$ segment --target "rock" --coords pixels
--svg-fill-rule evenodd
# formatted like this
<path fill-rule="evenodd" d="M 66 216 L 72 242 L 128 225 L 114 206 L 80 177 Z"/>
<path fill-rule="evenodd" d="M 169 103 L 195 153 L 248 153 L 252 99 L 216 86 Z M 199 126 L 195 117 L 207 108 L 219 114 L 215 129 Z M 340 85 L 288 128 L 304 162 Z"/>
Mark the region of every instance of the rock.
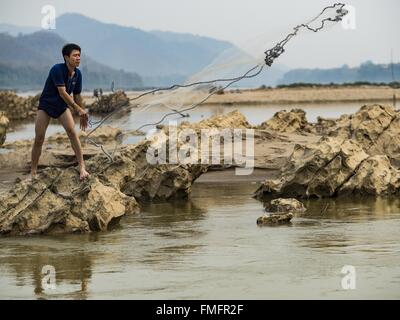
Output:
<path fill-rule="evenodd" d="M 150 164 L 146 157 L 147 150 L 151 144 L 151 141 L 145 140 L 136 145 L 123 147 L 119 152 L 114 162 L 109 164 L 106 158 L 102 155 L 95 157 L 88 162 L 90 172 L 101 172 L 113 186 L 127 195 L 135 197 L 139 201 L 162 201 L 174 199 L 187 198 L 191 191 L 191 186 L 198 177 L 207 170 L 208 166 L 197 164 L 192 165 L 178 164 Z"/>
<path fill-rule="evenodd" d="M 316 134 L 323 135 L 328 135 L 332 130 L 336 129 L 337 125 L 337 119 L 328 119 L 317 116 L 317 122 L 314 126 L 314 131 Z"/>
<path fill-rule="evenodd" d="M 3 145 L 6 139 L 6 134 L 9 123 L 9 121 L 7 117 L 6 117 L 4 112 L 0 112 L 0 146 Z"/>
<path fill-rule="evenodd" d="M 292 154 L 281 172 L 281 178 L 274 180 L 268 180 L 263 183 L 255 193 L 256 197 L 261 198 L 270 195 L 280 195 L 296 197 L 327 197 L 334 196 L 336 192 L 354 173 L 363 160 L 369 157 L 362 148 L 362 147 L 352 140 L 328 137 L 323 137 L 316 143 L 304 146 L 296 145 Z"/>
<path fill-rule="evenodd" d="M 209 118 L 196 123 L 183 122 L 179 125 L 179 129 L 184 129 L 188 128 L 196 130 L 205 129 L 209 129 L 213 128 L 222 129 L 228 128 L 233 129 L 244 129 L 251 128 L 251 125 L 247 121 L 246 117 L 242 113 L 237 110 L 235 110 L 228 113 L 221 115 L 216 115 Z"/>
<path fill-rule="evenodd" d="M 79 172 L 73 168 L 62 170 L 54 168 L 48 168 L 41 173 L 34 182 L 26 180 L 17 183 L 14 188 L 0 198 L 0 234 L 20 235 L 31 234 L 45 234 L 102 231 L 117 223 L 123 215 L 136 213 L 140 210 L 134 198 L 125 195 L 111 186 L 106 182 L 94 176 L 83 182 L 79 182 Z"/>
<path fill-rule="evenodd" d="M 340 137 L 332 137 L 324 136 L 317 143 L 304 146 L 297 145 L 289 159 L 287 165 L 281 170 L 281 179 L 267 180 L 256 190 L 255 197 L 262 198 L 272 196 L 328 197 L 352 194 L 360 194 L 381 195 L 396 194 L 400 191 L 399 176 L 399 170 L 392 165 L 388 156 L 384 155 L 368 155 L 361 145 L 366 142 L 361 139 L 361 144 L 357 140 Z"/>
<path fill-rule="evenodd" d="M 302 212 L 306 211 L 305 205 L 296 199 L 292 198 L 279 198 L 273 200 L 268 204 L 266 204 L 265 209 L 268 212 L 274 212 L 272 213 L 281 212 Z"/>
<path fill-rule="evenodd" d="M 257 224 L 260 225 L 268 225 L 287 224 L 291 222 L 289 221 L 293 218 L 293 214 L 290 212 L 286 213 L 274 214 L 267 214 L 262 216 L 257 219 Z"/>
<path fill-rule="evenodd" d="M 346 118 L 341 118 L 336 125 L 336 129 L 329 134 L 332 136 L 339 136 L 353 139 L 360 143 L 365 148 L 369 148 L 384 130 L 388 128 L 396 116 L 396 112 L 392 106 L 372 105 L 364 105 L 355 113 Z"/>
<path fill-rule="evenodd" d="M 35 115 L 37 110 L 36 101 L 38 101 L 38 96 L 26 98 L 20 97 L 15 93 L 11 91 L 0 91 L 0 111 L 4 111 L 6 116 L 10 120 L 16 120 L 25 119 L 31 117 Z"/>
<path fill-rule="evenodd" d="M 338 191 L 338 195 L 348 195 L 352 194 L 363 195 L 386 195 L 397 194 L 400 189 L 400 171 L 396 169 L 392 166 L 388 157 L 384 155 L 378 155 L 376 156 L 372 156 L 362 162 L 356 172 Z"/>
<path fill-rule="evenodd" d="M 123 132 L 119 129 L 104 125 L 95 130 L 92 134 L 89 135 L 90 139 L 97 143 L 104 144 L 108 142 L 115 141 Z M 48 137 L 46 140 L 49 143 L 69 143 L 69 139 L 66 133 L 57 133 Z M 87 143 L 86 137 L 90 131 L 85 132 L 81 131 L 78 134 L 78 135 L 82 144 Z"/>
<path fill-rule="evenodd" d="M 299 132 L 305 132 L 310 133 L 312 130 L 312 125 L 307 122 L 305 110 L 300 109 L 293 109 L 288 112 L 284 110 L 276 112 L 272 118 L 262 123 L 258 128 L 261 129 L 268 129 L 286 133 Z"/>
<path fill-rule="evenodd" d="M 89 110 L 91 113 L 95 113 L 106 114 L 122 108 L 129 105 L 129 99 L 125 93 L 125 92 L 121 91 L 117 91 L 117 92 L 106 95 L 101 95 L 100 98 L 88 106 Z"/>
<path fill-rule="evenodd" d="M 340 137 L 354 140 L 361 145 L 365 152 L 370 155 L 387 155 L 394 166 L 400 169 L 400 112 L 395 110 L 392 106 L 375 104 L 371 105 L 364 105 L 355 113 L 349 116 L 345 115 L 336 120 L 334 125 L 331 124 L 323 129 L 319 128 L 317 124 L 315 129 L 332 137 Z"/>
<path fill-rule="evenodd" d="M 99 231 L 106 230 L 117 222 L 125 214 L 138 212 L 139 208 L 136 199 L 142 201 L 161 201 L 187 197 L 190 193 L 192 184 L 208 167 L 200 165 L 167 164 L 163 165 L 147 163 L 146 153 L 151 141 L 145 140 L 135 145 L 124 146 L 118 153 L 114 162 L 110 163 L 107 157 L 103 154 L 97 154 L 86 162 L 88 170 L 91 174 L 90 179 L 83 182 L 79 181 L 79 175 L 75 167 L 69 167 L 63 170 L 56 168 L 46 168 L 32 184 L 26 180 L 17 182 L 10 192 L 0 197 L 0 234 L 7 234 L 18 235 L 40 233 L 66 233 Z"/>

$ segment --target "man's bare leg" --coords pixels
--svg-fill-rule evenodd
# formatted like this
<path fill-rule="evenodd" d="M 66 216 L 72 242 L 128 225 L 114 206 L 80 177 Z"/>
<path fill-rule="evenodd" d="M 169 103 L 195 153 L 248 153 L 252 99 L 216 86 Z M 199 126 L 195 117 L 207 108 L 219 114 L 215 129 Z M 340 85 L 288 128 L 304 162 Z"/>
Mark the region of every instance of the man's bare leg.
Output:
<path fill-rule="evenodd" d="M 79 164 L 80 178 L 82 180 L 89 176 L 89 173 L 86 171 L 83 156 L 82 148 L 77 134 L 74 128 L 75 123 L 70 110 L 68 108 L 59 118 L 60 123 L 62 124 L 71 142 L 71 145 L 75 153 L 77 160 Z"/>
<path fill-rule="evenodd" d="M 43 143 L 45 138 L 45 134 L 50 120 L 50 118 L 47 113 L 42 110 L 38 110 L 36 119 L 35 124 L 35 138 L 32 149 L 31 156 L 31 176 L 32 178 L 36 177 L 38 164 L 41 153 Z"/>

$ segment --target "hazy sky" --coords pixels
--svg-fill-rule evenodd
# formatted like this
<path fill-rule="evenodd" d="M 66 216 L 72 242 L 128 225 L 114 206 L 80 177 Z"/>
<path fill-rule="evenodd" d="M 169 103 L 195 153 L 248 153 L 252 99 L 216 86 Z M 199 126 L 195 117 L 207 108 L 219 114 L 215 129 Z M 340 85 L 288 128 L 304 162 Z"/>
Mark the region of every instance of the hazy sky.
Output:
<path fill-rule="evenodd" d="M 67 12 L 76 12 L 106 22 L 135 27 L 145 30 L 162 30 L 197 34 L 227 40 L 250 51 L 255 55 L 259 55 L 273 44 L 283 38 L 292 27 L 313 17 L 325 6 L 335 1 L 317 0 L 298 1 L 288 0 L 271 1 L 267 0 L 108 0 L 0 0 L 0 23 L 40 27 L 43 15 L 41 13 L 42 6 L 50 4 L 55 7 L 57 16 Z M 340 24 L 320 34 L 308 34 L 293 41 L 278 62 L 291 67 L 329 67 L 347 64 L 352 66 L 367 60 L 382 63 L 390 62 L 390 53 L 392 48 L 395 63 L 400 61 L 400 0 L 353 0 L 348 3 L 355 8 L 356 28 L 352 30 L 344 29 Z"/>

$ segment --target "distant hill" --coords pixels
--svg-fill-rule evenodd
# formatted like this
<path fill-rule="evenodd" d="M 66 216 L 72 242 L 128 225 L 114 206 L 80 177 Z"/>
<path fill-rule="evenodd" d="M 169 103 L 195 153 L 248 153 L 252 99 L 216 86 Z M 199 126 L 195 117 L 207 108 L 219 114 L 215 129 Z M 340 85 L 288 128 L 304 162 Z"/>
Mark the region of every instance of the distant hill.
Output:
<path fill-rule="evenodd" d="M 339 68 L 325 69 L 296 69 L 286 72 L 283 77 L 279 80 L 279 84 L 304 83 L 318 83 L 323 84 L 336 83 L 367 82 L 378 83 L 380 82 L 389 83 L 393 81 L 399 81 L 400 77 L 400 63 L 393 64 L 393 70 L 394 80 L 392 76 L 392 66 L 389 64 L 375 64 L 370 61 L 367 61 L 359 66 L 351 68 L 345 65 Z"/>
<path fill-rule="evenodd" d="M 4 33 L 0 33 L 0 88 L 5 89 L 41 89 L 43 86 L 51 66 L 57 63 L 63 62 L 61 50 L 66 41 L 53 32 L 41 31 L 34 33 L 15 37 Z M 82 71 L 84 79 L 84 89 L 92 89 L 98 87 L 109 88 L 113 80 L 116 88 L 135 88 L 143 86 L 142 78 L 137 73 L 130 73 L 120 70 L 116 70 L 95 61 L 86 54 L 83 54 L 80 68 Z"/>
<path fill-rule="evenodd" d="M 8 34 L 13 36 L 17 36 L 20 34 L 27 34 L 35 32 L 40 31 L 40 28 L 33 27 L 29 26 L 18 26 L 10 24 L 2 23 L 0 23 L 0 33 L 8 33 Z"/>
<path fill-rule="evenodd" d="M 110 68 L 126 71 L 125 77 L 130 72 L 139 74 L 143 81 L 144 86 L 164 86 L 183 83 L 192 76 L 210 66 L 219 68 L 221 64 L 230 65 L 229 70 L 221 70 L 226 74 L 206 74 L 207 81 L 214 76 L 238 76 L 254 64 L 254 59 L 239 48 L 228 42 L 190 34 L 159 31 L 145 31 L 132 27 L 126 27 L 113 24 L 104 23 L 79 14 L 69 13 L 57 18 L 57 29 L 46 32 L 56 35 L 69 42 L 75 42 L 81 45 L 83 54 L 87 57 L 84 61 L 88 60 L 89 65 L 92 59 Z M 254 78 L 241 80 L 234 86 L 247 87 L 257 87 L 264 84 L 270 86 L 275 85 L 287 69 L 275 63 L 272 68 L 266 68 L 266 71 Z M 0 24 L 0 32 L 7 32 L 14 35 L 23 34 L 23 37 L 36 28 L 30 27 L 22 27 Z M 2 67 L 3 73 L 7 69 L 8 79 L 13 76 L 7 68 Z M 245 65 L 237 65 L 239 61 L 251 61 Z M 22 49 L 33 54 L 30 48 Z M 103 78 L 94 76 L 93 81 L 99 78 Z M 26 71 L 18 70 L 17 74 Z M 4 63 L 0 58 L 0 64 Z M 26 62 L 30 59 L 22 59 Z"/>
<path fill-rule="evenodd" d="M 186 34 L 179 34 L 168 32 L 148 32 L 136 28 L 104 23 L 76 13 L 67 13 L 57 18 L 57 33 L 68 41 L 80 43 L 84 52 L 98 61 L 114 68 L 138 73 L 146 79 L 146 85 L 163 85 L 184 79 L 188 76 L 202 69 L 214 59 L 218 54 L 227 49 L 233 47 L 231 43 L 210 38 Z"/>

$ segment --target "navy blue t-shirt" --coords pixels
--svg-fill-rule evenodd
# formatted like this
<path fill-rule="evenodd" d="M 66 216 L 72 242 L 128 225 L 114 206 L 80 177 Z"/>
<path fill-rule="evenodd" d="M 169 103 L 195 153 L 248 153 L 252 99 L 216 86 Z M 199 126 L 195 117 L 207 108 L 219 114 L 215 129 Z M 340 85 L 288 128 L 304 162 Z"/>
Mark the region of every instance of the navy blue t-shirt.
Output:
<path fill-rule="evenodd" d="M 71 79 L 68 75 L 68 68 L 66 63 L 61 63 L 55 65 L 51 68 L 48 76 L 42 93 L 39 102 L 39 109 L 44 110 L 50 117 L 57 118 L 69 107 L 59 94 L 57 87 L 61 86 L 65 86 L 66 90 L 68 94 L 80 94 L 82 90 L 82 76 L 80 70 L 77 68 L 75 68 L 75 74 Z"/>

